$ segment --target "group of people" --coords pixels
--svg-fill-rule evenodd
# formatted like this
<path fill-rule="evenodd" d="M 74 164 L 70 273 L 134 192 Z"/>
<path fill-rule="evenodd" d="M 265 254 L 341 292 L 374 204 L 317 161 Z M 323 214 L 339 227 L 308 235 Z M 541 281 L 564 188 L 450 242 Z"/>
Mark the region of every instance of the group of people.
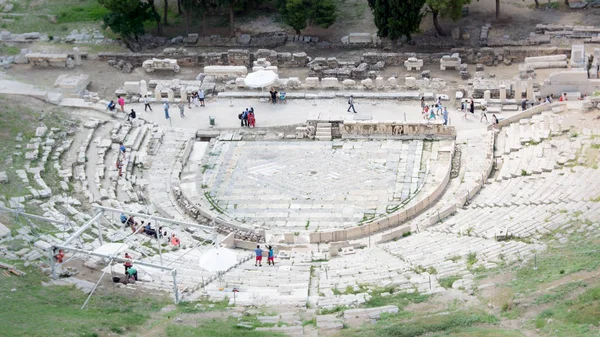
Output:
<path fill-rule="evenodd" d="M 205 107 L 205 93 L 201 88 L 200 90 L 191 92 L 186 94 L 185 101 L 183 98 L 177 105 L 180 113 L 180 117 L 185 117 L 185 102 L 187 101 L 188 110 L 192 108 L 192 104 L 196 107 Z M 119 95 L 117 98 L 117 103 L 113 100 L 110 101 L 107 106 L 107 110 L 111 111 L 115 111 L 118 103 L 120 107 L 121 112 L 125 113 L 125 99 Z M 144 103 L 144 111 L 147 112 L 148 110 L 153 111 L 148 96 L 145 94 L 141 101 Z M 170 105 L 168 101 L 163 102 L 163 106 L 165 113 L 165 118 L 169 120 L 170 116 L 169 113 Z M 132 110 L 127 114 L 127 121 L 132 121 L 138 116 L 134 109 L 130 109 Z"/>
<path fill-rule="evenodd" d="M 257 245 L 257 247 L 254 251 L 256 255 L 255 262 L 255 266 L 257 266 L 262 267 L 262 263 L 263 251 L 260 246 L 261 245 Z M 274 260 L 274 252 L 273 247 L 269 245 L 268 247 L 267 245 L 268 253 L 268 265 L 275 265 Z"/>
<path fill-rule="evenodd" d="M 474 116 L 475 112 L 475 103 L 473 98 L 472 98 L 461 101 L 461 110 L 463 113 L 463 119 L 467 120 L 469 113 Z M 484 100 L 480 107 L 481 111 L 480 118 L 480 122 L 484 122 L 484 118 L 486 123 L 488 123 L 487 110 L 487 105 Z M 499 121 L 496 115 L 492 113 L 492 124 L 497 125 Z"/>
<path fill-rule="evenodd" d="M 241 123 L 241 127 L 250 127 L 254 128 L 256 122 L 254 108 L 250 107 L 251 108 L 247 108 L 238 115 L 239 120 L 240 119 Z"/>
<path fill-rule="evenodd" d="M 447 107 L 443 106 L 441 96 L 437 98 L 435 105 L 431 107 L 425 103 L 425 98 L 421 96 L 421 103 L 422 113 L 423 119 L 428 120 L 437 120 L 436 116 L 442 116 L 444 121 L 443 125 L 448 125 L 449 119 L 449 115 Z"/>
<path fill-rule="evenodd" d="M 132 233 L 142 233 L 149 236 L 156 238 L 156 239 L 167 238 L 173 246 L 179 247 L 181 243 L 180 239 L 176 236 L 173 232 L 169 238 L 167 231 L 161 226 L 157 229 L 153 228 L 151 222 L 141 221 L 141 225 L 135 220 L 133 215 L 127 216 L 121 213 L 120 218 L 121 223 L 128 227 L 132 230 Z"/>

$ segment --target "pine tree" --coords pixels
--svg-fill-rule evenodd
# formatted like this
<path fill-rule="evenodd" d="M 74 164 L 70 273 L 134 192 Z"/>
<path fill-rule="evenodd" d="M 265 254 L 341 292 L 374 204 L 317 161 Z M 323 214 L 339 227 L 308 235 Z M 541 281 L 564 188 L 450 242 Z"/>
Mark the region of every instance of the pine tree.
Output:
<path fill-rule="evenodd" d="M 378 36 L 385 37 L 396 40 L 404 36 L 410 41 L 414 32 L 418 31 L 423 15 L 421 11 L 426 0 L 368 0 L 374 15 L 374 20 L 378 30 Z"/>

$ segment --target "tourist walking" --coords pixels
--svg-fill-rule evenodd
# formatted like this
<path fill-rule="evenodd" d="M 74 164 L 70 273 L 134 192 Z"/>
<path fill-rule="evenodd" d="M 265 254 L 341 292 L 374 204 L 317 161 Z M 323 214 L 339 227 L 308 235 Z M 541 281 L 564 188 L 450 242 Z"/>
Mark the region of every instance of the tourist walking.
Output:
<path fill-rule="evenodd" d="M 527 100 L 525 99 L 523 99 L 521 103 L 521 107 L 522 111 L 525 111 L 527 108 Z"/>
<path fill-rule="evenodd" d="M 180 101 L 178 105 L 179 110 L 180 114 L 180 117 L 185 117 L 184 111 L 185 107 L 185 105 L 183 101 Z"/>
<path fill-rule="evenodd" d="M 497 126 L 499 122 L 499 121 L 496 115 L 494 113 L 492 116 L 492 124 L 495 126 Z"/>
<path fill-rule="evenodd" d="M 271 265 L 272 263 L 273 267 L 275 265 L 274 260 L 274 251 L 272 246 L 268 246 L 268 265 Z"/>
<path fill-rule="evenodd" d="M 474 114 L 475 110 L 475 106 L 473 98 L 471 98 L 470 101 L 470 113 L 473 114 Z"/>
<path fill-rule="evenodd" d="M 124 114 L 124 109 L 125 101 L 123 97 L 119 96 L 118 97 L 117 103 L 119 104 L 119 105 L 121 109 L 121 113 L 122 111 Z"/>
<path fill-rule="evenodd" d="M 442 107 L 441 96 L 438 96 L 436 103 L 436 114 L 439 115 L 440 115 L 442 111 Z"/>
<path fill-rule="evenodd" d="M 433 108 L 429 109 L 429 120 L 436 120 L 436 114 Z"/>
<path fill-rule="evenodd" d="M 421 105 L 421 108 L 424 109 L 424 108 L 426 104 L 425 105 L 425 100 L 424 96 L 422 96 L 420 101 Z"/>
<path fill-rule="evenodd" d="M 355 109 L 354 104 L 353 97 L 351 94 L 348 100 L 348 104 L 349 106 L 347 112 L 351 112 L 350 111 L 351 108 L 354 113 L 358 113 L 357 112 Z"/>
<path fill-rule="evenodd" d="M 482 105 L 481 108 L 481 113 L 480 122 L 484 121 L 483 120 L 484 118 L 486 123 L 488 122 L 487 113 L 487 107 L 484 105 Z"/>
<path fill-rule="evenodd" d="M 145 95 L 143 101 L 144 105 L 144 109 L 145 113 L 148 109 L 151 111 L 152 111 L 152 109 L 149 103 L 149 99 L 148 99 L 147 95 Z"/>
<path fill-rule="evenodd" d="M 165 118 L 168 119 L 170 119 L 169 110 L 170 107 L 168 101 L 165 101 L 163 105 L 164 110 L 165 114 Z"/>
<path fill-rule="evenodd" d="M 197 94 L 199 102 L 201 107 L 205 107 L 205 94 L 203 90 L 201 88 Z"/>
<path fill-rule="evenodd" d="M 256 267 L 258 263 L 258 266 L 262 267 L 262 259 L 263 251 L 260 247 L 260 245 L 257 245 L 257 247 L 254 251 L 256 255 L 255 261 L 255 265 Z"/>
<path fill-rule="evenodd" d="M 189 109 L 193 108 L 191 107 L 192 101 L 192 94 L 188 93 L 187 91 L 186 94 L 186 100 L 188 104 L 188 109 Z"/>
<path fill-rule="evenodd" d="M 446 107 L 444 107 L 442 115 L 443 117 L 444 122 L 443 125 L 448 125 L 448 115 L 449 115 L 448 111 Z"/>
<path fill-rule="evenodd" d="M 463 112 L 463 119 L 467 120 L 468 118 L 468 100 L 464 100 L 461 105 L 461 109 Z"/>
<path fill-rule="evenodd" d="M 198 92 L 194 91 L 192 94 L 192 100 L 195 107 L 199 107 L 200 105 L 199 100 L 199 96 Z"/>

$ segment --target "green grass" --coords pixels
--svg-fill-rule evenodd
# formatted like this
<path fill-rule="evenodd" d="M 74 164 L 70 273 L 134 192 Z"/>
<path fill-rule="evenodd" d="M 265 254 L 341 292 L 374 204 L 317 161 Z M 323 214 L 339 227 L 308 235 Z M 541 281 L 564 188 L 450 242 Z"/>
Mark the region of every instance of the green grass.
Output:
<path fill-rule="evenodd" d="M 543 304 L 554 302 L 559 300 L 563 300 L 568 294 L 578 289 L 578 288 L 586 286 L 586 284 L 582 282 L 571 282 L 560 286 L 554 289 L 549 293 L 541 295 L 535 299 L 534 304 L 538 305 Z"/>
<path fill-rule="evenodd" d="M 535 321 L 535 327 L 549 334 L 560 336 L 589 336 L 596 335 L 598 331 L 598 325 L 600 314 L 600 286 L 588 289 L 573 300 L 565 300 L 540 313 Z M 549 322 L 551 318 L 553 322 Z"/>
<path fill-rule="evenodd" d="M 431 336 L 432 333 L 446 333 L 447 336 L 461 336 L 460 331 L 479 324 L 496 324 L 499 320 L 494 316 L 475 309 L 470 311 L 459 311 L 451 313 L 447 315 L 436 315 L 424 318 L 408 321 L 396 316 L 386 316 L 373 325 L 366 325 L 360 328 L 344 331 L 343 336 L 346 337 L 359 336 L 363 337 L 380 336 L 407 337 L 421 336 L 424 335 Z"/>
<path fill-rule="evenodd" d="M 0 303 L 0 319 L 2 323 L 2 336 L 93 336 L 113 334 L 124 334 L 135 331 L 136 327 L 142 325 L 150 318 L 150 314 L 159 310 L 170 303 L 170 299 L 160 293 L 156 293 L 152 296 L 145 294 L 137 297 L 129 293 L 110 294 L 99 291 L 92 297 L 85 310 L 79 310 L 88 295 L 73 287 L 59 286 L 42 286 L 40 282 L 49 280 L 35 268 L 17 266 L 28 274 L 23 277 L 2 277 L 0 284 L 0 292 L 2 296 Z M 10 291 L 16 289 L 15 293 Z"/>
<path fill-rule="evenodd" d="M 178 303 L 177 308 L 179 312 L 184 313 L 194 313 L 212 311 L 218 311 L 223 310 L 229 306 L 229 299 L 225 298 L 224 300 L 216 302 L 206 301 L 200 301 L 182 302 Z"/>
<path fill-rule="evenodd" d="M 452 275 L 454 276 L 443 277 L 438 279 L 438 283 L 443 287 L 446 289 L 448 289 L 452 288 L 452 284 L 456 281 L 460 279 L 461 277 L 457 275 Z"/>
<path fill-rule="evenodd" d="M 524 336 L 522 333 L 516 330 L 509 330 L 490 328 L 473 327 L 471 328 L 461 329 L 459 334 L 455 331 L 446 332 L 430 335 L 427 337 L 443 337 L 447 336 L 458 337 L 456 336 L 465 337 L 520 337 Z"/>
<path fill-rule="evenodd" d="M 537 290 L 540 284 L 552 282 L 574 273 L 581 271 L 591 271 L 600 268 L 600 253 L 597 242 L 587 239 L 580 235 L 572 235 L 568 243 L 560 247 L 551 248 L 545 253 L 543 257 L 538 256 L 537 261 L 537 271 L 533 267 L 533 261 L 530 261 L 521 268 L 515 269 L 515 278 L 510 284 L 515 292 L 524 293 L 529 293 Z"/>
<path fill-rule="evenodd" d="M 388 305 L 396 305 L 401 310 L 408 305 L 412 303 L 420 303 L 426 301 L 429 297 L 428 295 L 424 295 L 417 292 L 410 293 L 402 292 L 398 292 L 395 288 L 391 287 L 387 287 L 385 288 L 381 288 L 371 291 L 371 297 L 368 301 L 364 303 L 363 307 L 378 307 Z M 385 293 L 390 293 L 390 296 L 381 296 Z"/>
<path fill-rule="evenodd" d="M 0 55 L 16 55 L 20 53 L 20 49 L 18 47 L 5 45 L 0 45 Z"/>
<path fill-rule="evenodd" d="M 196 327 L 172 324 L 166 327 L 166 337 L 180 337 L 184 336 L 189 337 L 237 337 L 241 336 L 248 337 L 283 337 L 284 335 L 279 333 L 259 331 L 255 331 L 245 328 L 237 327 L 238 321 L 235 319 L 231 318 L 225 321 L 219 320 L 212 320 L 204 322 L 200 322 Z"/>

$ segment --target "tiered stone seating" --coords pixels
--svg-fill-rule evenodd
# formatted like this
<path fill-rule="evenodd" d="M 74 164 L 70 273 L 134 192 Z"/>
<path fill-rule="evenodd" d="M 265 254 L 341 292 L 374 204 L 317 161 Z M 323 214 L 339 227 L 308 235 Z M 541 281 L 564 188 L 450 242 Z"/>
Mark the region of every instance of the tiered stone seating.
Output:
<path fill-rule="evenodd" d="M 596 169 L 576 166 L 534 176 L 520 177 L 487 185 L 467 209 L 457 211 L 456 215 L 445 220 L 443 225 L 435 229 L 464 234 L 468 232 L 472 235 L 488 238 L 493 238 L 499 229 L 507 229 L 509 233 L 516 236 L 525 237 L 557 229 L 567 222 L 573 212 L 581 212 L 582 216 L 593 221 L 600 218 L 600 203 L 589 201 L 598 197 L 599 184 Z"/>
<path fill-rule="evenodd" d="M 263 267 L 254 267 L 254 258 L 246 262 L 224 274 L 220 280 L 216 280 L 205 287 L 210 299 L 215 300 L 222 300 L 227 296 L 233 305 L 233 295 L 230 290 L 234 287 L 240 291 L 236 294 L 236 305 L 267 305 L 271 306 L 286 305 L 302 307 L 307 304 L 310 273 L 310 263 L 306 263 L 296 259 L 276 259 L 276 266 L 268 266 L 263 258 Z"/>
<path fill-rule="evenodd" d="M 360 293 L 360 287 L 380 287 L 393 286 L 398 289 L 410 290 L 417 289 L 423 292 L 430 292 L 428 277 L 422 274 L 417 274 L 411 270 L 412 265 L 376 247 L 355 250 L 353 254 L 331 258 L 327 263 L 322 264 L 319 276 L 319 291 L 325 297 L 319 297 L 318 306 L 326 308 L 341 305 L 359 304 L 365 301 L 366 289 L 361 293 L 355 295 L 345 293 L 349 286 Z"/>
<path fill-rule="evenodd" d="M 401 258 L 415 268 L 420 266 L 421 270 L 427 270 L 431 267 L 435 269 L 435 274 L 437 278 L 453 275 L 465 276 L 471 273 L 467 269 L 467 256 L 471 253 L 476 253 L 477 262 L 473 266 L 495 267 L 501 260 L 511 261 L 531 255 L 532 250 L 541 248 L 536 245 L 531 245 L 521 242 L 512 241 L 502 242 L 480 238 L 450 234 L 427 232 L 422 232 L 394 242 L 390 242 L 382 245 L 384 249 Z"/>

